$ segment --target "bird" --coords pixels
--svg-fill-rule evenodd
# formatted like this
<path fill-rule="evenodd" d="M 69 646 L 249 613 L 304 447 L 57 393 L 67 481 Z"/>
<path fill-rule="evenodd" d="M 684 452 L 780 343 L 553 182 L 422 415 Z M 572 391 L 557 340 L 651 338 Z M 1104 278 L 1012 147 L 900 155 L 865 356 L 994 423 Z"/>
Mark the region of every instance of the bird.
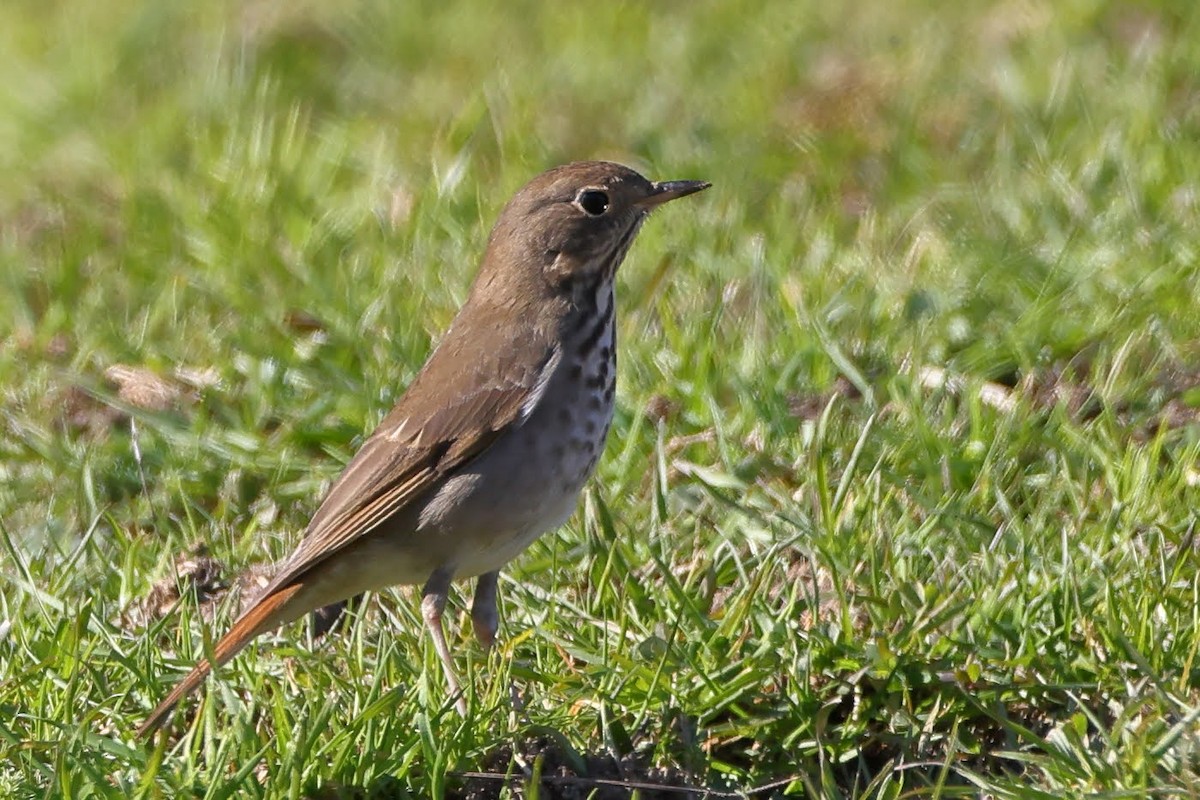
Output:
<path fill-rule="evenodd" d="M 498 571 L 544 533 L 560 527 L 575 509 L 579 494 L 596 467 L 613 419 L 616 372 L 614 276 L 648 214 L 662 204 L 707 189 L 711 183 L 697 180 L 650 181 L 628 166 L 606 161 L 580 161 L 553 168 L 533 178 L 510 199 L 497 218 L 466 301 L 405 392 L 332 484 L 293 552 L 278 564 L 269 583 L 235 620 L 230 629 L 150 713 L 136 733 L 145 738 L 163 725 L 176 705 L 256 637 L 312 612 L 335 610 L 348 598 L 398 585 L 422 584 L 421 611 L 457 710 L 465 716 L 467 711 L 441 620 L 452 580 L 477 577 L 470 613 L 475 634 L 485 649 L 493 644 L 499 626 Z"/>

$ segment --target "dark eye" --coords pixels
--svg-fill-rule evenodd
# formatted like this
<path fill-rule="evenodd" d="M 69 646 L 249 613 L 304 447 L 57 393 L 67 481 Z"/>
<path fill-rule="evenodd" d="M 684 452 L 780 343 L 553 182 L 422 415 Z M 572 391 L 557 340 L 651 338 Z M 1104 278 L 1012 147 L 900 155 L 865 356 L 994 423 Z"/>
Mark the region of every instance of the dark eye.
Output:
<path fill-rule="evenodd" d="M 609 207 L 609 196 L 603 191 L 592 189 L 588 189 L 579 193 L 576 199 L 576 204 L 586 213 L 592 216 L 599 216 L 605 213 Z"/>

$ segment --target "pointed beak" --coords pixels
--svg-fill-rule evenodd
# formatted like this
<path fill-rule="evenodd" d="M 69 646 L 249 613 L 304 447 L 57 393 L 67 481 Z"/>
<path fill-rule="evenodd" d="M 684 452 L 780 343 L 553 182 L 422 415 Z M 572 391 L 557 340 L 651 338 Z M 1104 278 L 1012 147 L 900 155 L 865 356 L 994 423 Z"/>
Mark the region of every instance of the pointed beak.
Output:
<path fill-rule="evenodd" d="M 634 202 L 635 205 L 648 211 L 666 202 L 698 192 L 710 187 L 711 183 L 706 181 L 680 180 L 653 183 L 651 193 L 645 197 Z"/>

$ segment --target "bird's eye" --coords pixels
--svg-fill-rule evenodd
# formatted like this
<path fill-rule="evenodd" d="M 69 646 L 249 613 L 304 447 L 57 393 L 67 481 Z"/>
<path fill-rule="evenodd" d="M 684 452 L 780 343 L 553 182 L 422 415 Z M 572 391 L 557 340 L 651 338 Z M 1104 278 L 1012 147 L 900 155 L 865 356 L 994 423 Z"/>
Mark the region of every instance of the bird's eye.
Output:
<path fill-rule="evenodd" d="M 591 216 L 599 216 L 604 214 L 608 210 L 610 202 L 608 195 L 603 191 L 592 189 L 587 189 L 580 192 L 576 199 L 576 204 L 586 213 Z"/>

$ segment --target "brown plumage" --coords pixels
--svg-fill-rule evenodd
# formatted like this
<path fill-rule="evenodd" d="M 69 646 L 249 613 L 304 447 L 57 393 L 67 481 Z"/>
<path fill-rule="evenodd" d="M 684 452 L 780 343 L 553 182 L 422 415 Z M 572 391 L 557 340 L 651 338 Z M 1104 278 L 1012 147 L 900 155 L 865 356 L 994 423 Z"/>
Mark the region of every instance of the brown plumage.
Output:
<path fill-rule="evenodd" d="M 692 181 L 652 183 L 626 167 L 605 162 L 579 162 L 545 172 L 520 190 L 503 210 L 493 230 L 473 290 L 446 334 L 394 409 L 367 440 L 330 490 L 294 552 L 280 565 L 271 583 L 214 647 L 213 662 L 201 661 L 151 713 L 137 733 L 145 736 L 163 723 L 175 705 L 198 687 L 211 670 L 229 660 L 256 636 L 317 609 L 384 586 L 425 582 L 422 610 L 460 711 L 465 711 L 440 621 L 452 579 L 480 575 L 472 610 L 476 632 L 487 646 L 498 624 L 495 604 L 497 571 L 541 533 L 558 526 L 573 509 L 580 488 L 593 470 L 611 421 L 615 362 L 612 285 L 614 274 L 648 212 L 660 203 L 707 188 L 707 183 Z"/>

